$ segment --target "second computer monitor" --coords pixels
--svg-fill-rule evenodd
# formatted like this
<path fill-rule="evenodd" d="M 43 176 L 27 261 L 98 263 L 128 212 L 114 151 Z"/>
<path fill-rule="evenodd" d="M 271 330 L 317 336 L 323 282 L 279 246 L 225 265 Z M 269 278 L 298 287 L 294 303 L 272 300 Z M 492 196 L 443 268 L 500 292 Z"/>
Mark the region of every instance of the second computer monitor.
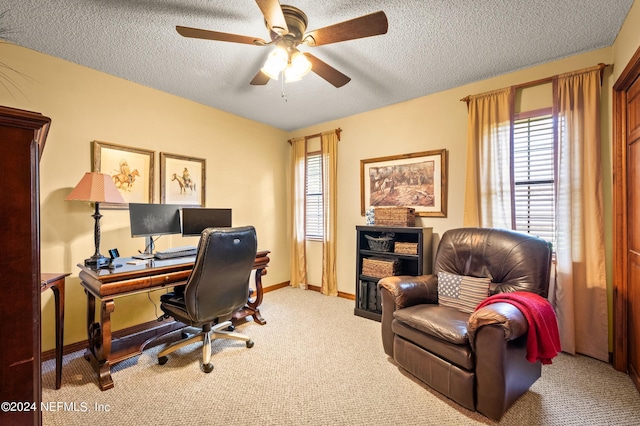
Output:
<path fill-rule="evenodd" d="M 210 227 L 232 227 L 232 210 L 224 208 L 182 208 L 182 232 L 183 236 L 200 236 L 203 230 Z"/>

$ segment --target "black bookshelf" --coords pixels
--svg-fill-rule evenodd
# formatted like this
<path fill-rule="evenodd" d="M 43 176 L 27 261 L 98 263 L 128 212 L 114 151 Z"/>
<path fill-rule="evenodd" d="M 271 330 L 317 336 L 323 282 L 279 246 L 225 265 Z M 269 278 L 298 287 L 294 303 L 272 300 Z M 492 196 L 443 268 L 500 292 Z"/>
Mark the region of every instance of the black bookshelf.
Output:
<path fill-rule="evenodd" d="M 381 301 L 378 293 L 377 284 L 380 278 L 368 276 L 362 274 L 363 259 L 370 258 L 383 259 L 400 262 L 399 275 L 421 275 L 431 273 L 432 253 L 432 228 L 416 227 L 361 226 L 356 226 L 356 237 L 357 241 L 356 254 L 356 292 L 354 314 L 363 317 L 377 321 L 381 321 Z M 376 238 L 393 233 L 393 243 L 389 251 L 370 250 L 368 236 Z M 394 253 L 394 247 L 396 242 L 417 243 L 416 254 Z"/>

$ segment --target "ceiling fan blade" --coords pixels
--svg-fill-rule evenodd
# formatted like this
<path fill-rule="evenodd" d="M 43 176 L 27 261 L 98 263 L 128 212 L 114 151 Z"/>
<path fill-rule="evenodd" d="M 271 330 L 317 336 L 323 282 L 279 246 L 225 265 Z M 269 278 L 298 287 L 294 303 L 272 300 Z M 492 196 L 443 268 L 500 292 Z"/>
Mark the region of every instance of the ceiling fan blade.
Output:
<path fill-rule="evenodd" d="M 201 39 L 221 41 L 257 45 L 266 45 L 265 41 L 259 38 L 247 36 L 225 33 L 207 30 L 193 28 L 180 26 L 176 26 L 176 29 L 179 34 L 185 37 Z"/>
<path fill-rule="evenodd" d="M 310 62 L 311 62 L 312 66 L 311 70 L 318 75 L 333 85 L 337 88 L 341 87 L 348 83 L 352 79 L 311 54 L 305 52 L 304 54 Z"/>
<path fill-rule="evenodd" d="M 311 46 L 317 46 L 349 40 L 384 34 L 388 31 L 388 21 L 384 11 L 379 11 L 371 14 L 325 27 L 305 34 L 305 43 Z"/>
<path fill-rule="evenodd" d="M 259 71 L 255 76 L 250 83 L 252 85 L 265 85 L 269 82 L 270 78 L 270 77 L 265 74 L 261 71 Z"/>
<path fill-rule="evenodd" d="M 281 7 L 278 0 L 256 0 L 257 5 L 261 10 L 269 29 L 275 33 L 282 35 L 288 34 L 288 27 Z"/>

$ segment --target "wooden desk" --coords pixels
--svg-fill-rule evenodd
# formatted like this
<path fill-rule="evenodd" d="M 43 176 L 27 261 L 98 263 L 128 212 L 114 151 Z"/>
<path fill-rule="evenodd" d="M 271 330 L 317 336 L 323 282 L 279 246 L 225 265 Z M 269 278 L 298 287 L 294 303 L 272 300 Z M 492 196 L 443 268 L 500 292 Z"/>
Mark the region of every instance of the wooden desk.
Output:
<path fill-rule="evenodd" d="M 85 358 L 90 361 L 98 376 L 100 389 L 104 391 L 114 386 L 110 369 L 113 364 L 141 354 L 146 344 L 162 334 L 184 327 L 180 322 L 162 323 L 157 327 L 145 331 L 144 336 L 135 335 L 137 339 L 128 337 L 112 341 L 110 314 L 115 310 L 115 299 L 139 293 L 171 287 L 185 283 L 190 274 L 195 260 L 194 256 L 167 260 L 153 259 L 139 265 L 132 265 L 125 263 L 132 258 L 118 258 L 115 263 L 123 266 L 112 269 L 103 269 L 93 270 L 81 264 L 77 265 L 81 270 L 78 276 L 87 296 L 87 320 L 88 348 L 85 353 Z M 234 319 L 241 319 L 251 315 L 258 324 L 266 324 L 260 313 L 259 308 L 263 298 L 262 275 L 266 274 L 266 268 L 269 262 L 268 251 L 258 251 L 253 267 L 255 271 L 255 293 L 251 295 L 246 305 L 234 314 Z M 99 322 L 95 322 L 96 310 L 96 299 L 101 300 Z"/>
<path fill-rule="evenodd" d="M 54 295 L 55 309 L 55 351 L 56 365 L 55 388 L 60 390 L 61 384 L 62 365 L 63 351 L 64 317 L 65 283 L 65 277 L 71 275 L 68 273 L 41 273 L 41 292 L 51 289 Z"/>

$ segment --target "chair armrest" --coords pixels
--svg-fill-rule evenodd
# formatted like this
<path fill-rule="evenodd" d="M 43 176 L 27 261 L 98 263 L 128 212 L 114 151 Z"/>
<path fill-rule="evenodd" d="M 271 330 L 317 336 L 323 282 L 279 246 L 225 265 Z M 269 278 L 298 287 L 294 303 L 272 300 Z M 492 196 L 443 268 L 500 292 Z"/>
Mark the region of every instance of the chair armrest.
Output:
<path fill-rule="evenodd" d="M 527 333 L 528 329 L 528 323 L 521 311 L 511 304 L 500 302 L 487 305 L 472 313 L 468 321 L 467 330 L 470 344 L 475 351 L 475 337 L 478 332 L 483 326 L 490 325 L 498 326 L 502 328 L 504 332 L 504 340 L 513 340 Z"/>
<path fill-rule="evenodd" d="M 383 346 L 386 354 L 393 358 L 393 344 L 394 334 L 391 327 L 395 310 L 414 305 L 426 303 L 437 303 L 437 277 L 433 275 L 424 275 L 420 276 L 394 276 L 381 279 L 378 283 L 379 295 L 382 299 L 382 310 L 381 327 Z"/>
<path fill-rule="evenodd" d="M 378 282 L 379 288 L 388 290 L 394 303 L 394 310 L 425 303 L 437 303 L 437 275 L 421 275 L 419 276 L 397 276 L 385 277 Z"/>

